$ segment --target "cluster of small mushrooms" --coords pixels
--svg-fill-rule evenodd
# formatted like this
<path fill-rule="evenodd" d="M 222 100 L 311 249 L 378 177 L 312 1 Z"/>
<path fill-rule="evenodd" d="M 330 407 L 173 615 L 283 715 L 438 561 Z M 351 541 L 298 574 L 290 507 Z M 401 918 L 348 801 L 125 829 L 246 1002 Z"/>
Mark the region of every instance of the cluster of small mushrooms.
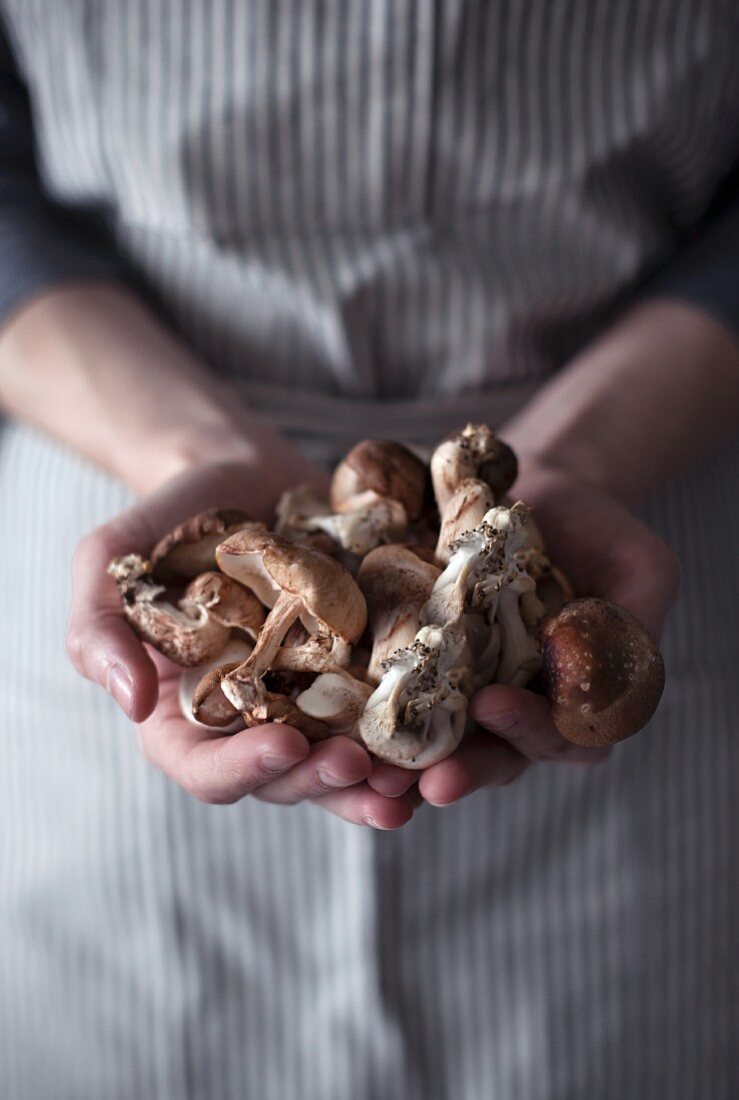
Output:
<path fill-rule="evenodd" d="M 156 545 L 147 559 L 133 553 L 114 560 L 108 569 L 119 586 L 126 616 L 141 638 L 183 667 L 180 695 L 183 712 L 190 720 L 225 731 L 270 722 L 288 722 L 313 741 L 340 734 L 356 739 L 381 759 L 412 769 L 425 768 L 451 754 L 469 728 L 468 703 L 473 692 L 488 684 L 533 685 L 547 692 L 558 731 L 568 740 L 591 747 L 614 743 L 640 730 L 656 708 L 665 681 L 661 655 L 638 621 L 624 609 L 595 598 L 577 599 L 562 572 L 548 558 L 530 507 L 507 496 L 518 474 L 513 451 L 485 425 L 469 425 L 438 445 L 428 465 L 407 448 L 394 442 L 364 441 L 353 449 L 335 470 L 327 500 L 305 485 L 282 495 L 273 530 L 237 511 L 212 510 L 185 520 Z"/>

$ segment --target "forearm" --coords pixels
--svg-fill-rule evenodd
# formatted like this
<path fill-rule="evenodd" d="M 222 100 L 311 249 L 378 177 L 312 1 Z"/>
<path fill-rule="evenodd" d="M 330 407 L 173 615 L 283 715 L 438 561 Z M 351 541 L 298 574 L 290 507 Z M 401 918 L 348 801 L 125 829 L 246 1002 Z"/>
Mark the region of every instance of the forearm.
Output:
<path fill-rule="evenodd" d="M 0 404 L 8 413 L 43 430 L 116 475 L 138 492 L 147 492 L 186 467 L 206 461 L 234 458 L 254 463 L 264 477 L 271 477 L 269 455 L 278 447 L 283 455 L 292 451 L 288 444 L 246 410 L 231 389 L 203 368 L 191 354 L 130 291 L 110 283 L 82 283 L 55 288 L 31 301 L 0 330 Z M 281 488 L 275 463 L 275 491 Z"/>
<path fill-rule="evenodd" d="M 526 407 L 502 431 L 526 464 L 551 465 L 605 487 L 622 501 L 633 504 L 707 454 L 739 425 L 739 347 L 728 330 L 703 311 L 679 302 L 654 299 L 630 311 L 546 385 Z"/>

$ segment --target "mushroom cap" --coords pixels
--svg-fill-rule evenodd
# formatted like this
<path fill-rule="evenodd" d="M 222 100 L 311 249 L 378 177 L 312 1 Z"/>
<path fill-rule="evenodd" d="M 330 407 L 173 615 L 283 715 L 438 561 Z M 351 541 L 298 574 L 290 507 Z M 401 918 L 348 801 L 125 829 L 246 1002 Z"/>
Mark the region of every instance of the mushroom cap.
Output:
<path fill-rule="evenodd" d="M 244 661 L 251 651 L 251 645 L 244 639 L 232 638 L 216 658 L 202 665 L 184 670 L 180 677 L 179 692 L 180 709 L 185 717 L 194 724 L 220 728 L 242 725 L 239 714 L 220 689 L 220 682 L 224 675 Z"/>
<path fill-rule="evenodd" d="M 596 598 L 575 599 L 545 623 L 541 632 L 544 677 L 556 727 L 567 740 L 586 746 L 604 746 L 616 743 L 636 733 L 648 722 L 658 705 L 664 686 L 664 664 L 658 648 L 637 619 L 622 607 Z"/>
<path fill-rule="evenodd" d="M 409 546 L 401 544 L 391 544 L 377 547 L 362 560 L 356 579 L 367 603 L 370 626 L 374 630 L 379 617 L 400 612 L 405 605 L 421 609 L 441 571 L 436 565 L 421 557 Z"/>
<path fill-rule="evenodd" d="M 366 440 L 356 445 L 338 466 L 332 480 L 330 498 L 332 508 L 338 512 L 354 508 L 354 498 L 364 492 L 371 491 L 384 498 L 401 502 L 410 521 L 414 522 L 420 519 L 423 512 L 428 472 L 427 465 L 405 446 L 394 442 L 377 440 Z"/>
<path fill-rule="evenodd" d="M 255 638 L 266 617 L 266 611 L 253 592 L 246 588 L 233 578 L 219 572 L 206 572 L 195 578 L 186 589 L 185 599 L 207 609 L 209 615 L 224 626 L 245 631 Z"/>
<path fill-rule="evenodd" d="M 461 480 L 468 477 L 474 477 L 487 482 L 498 501 L 514 483 L 518 472 L 518 464 L 514 451 L 496 435 L 487 425 L 470 423 L 462 430 L 451 434 L 438 446 L 431 457 L 430 468 L 436 500 L 442 515 L 451 496 L 456 490 Z"/>
<path fill-rule="evenodd" d="M 322 626 L 348 643 L 354 643 L 360 638 L 366 626 L 367 611 L 364 597 L 350 574 L 339 562 L 320 551 L 266 531 L 245 529 L 231 536 L 218 546 L 217 559 L 221 570 L 255 592 L 260 601 L 268 607 L 272 607 L 282 592 L 297 597 L 305 607 L 299 618 L 310 631 L 317 631 Z"/>
<path fill-rule="evenodd" d="M 157 543 L 150 556 L 157 578 L 168 580 L 179 578 L 189 579 L 215 567 L 215 548 L 227 535 L 250 525 L 263 527 L 244 512 L 236 509 L 210 509 L 190 517 L 176 526 Z"/>

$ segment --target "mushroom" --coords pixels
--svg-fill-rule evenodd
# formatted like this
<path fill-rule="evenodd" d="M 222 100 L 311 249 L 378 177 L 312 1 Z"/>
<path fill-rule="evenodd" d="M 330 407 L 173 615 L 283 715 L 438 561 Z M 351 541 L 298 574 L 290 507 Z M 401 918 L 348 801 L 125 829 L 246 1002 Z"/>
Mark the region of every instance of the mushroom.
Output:
<path fill-rule="evenodd" d="M 489 485 L 498 503 L 515 481 L 518 470 L 516 456 L 510 447 L 497 437 L 493 431 L 485 425 L 468 424 L 463 430 L 449 436 L 434 451 L 430 464 L 433 487 L 440 514 L 444 516 L 450 499 L 464 479 L 472 477 L 483 481 Z"/>
<path fill-rule="evenodd" d="M 378 684 L 381 678 L 383 662 L 396 650 L 410 646 L 419 628 L 419 616 L 440 573 L 436 566 L 420 558 L 411 548 L 400 545 L 377 547 L 364 558 L 356 578 L 367 603 L 368 615 L 373 644 L 367 673 L 371 683 Z"/>
<path fill-rule="evenodd" d="M 450 546 L 466 532 L 478 526 L 483 520 L 484 516 L 496 503 L 493 491 L 487 483 L 476 478 L 465 478 L 459 484 L 447 502 L 441 518 L 441 526 L 436 549 L 436 558 L 443 563 L 447 563 L 450 556 Z"/>
<path fill-rule="evenodd" d="M 497 592 L 501 575 L 514 560 L 514 555 L 527 547 L 527 528 L 530 512 L 524 502 L 517 502 L 511 509 L 497 506 L 487 511 L 478 526 L 462 534 L 450 548 L 449 562 L 437 580 L 423 614 L 423 621 L 429 623 L 443 623 L 453 621 L 470 608 L 478 609 Z"/>
<path fill-rule="evenodd" d="M 264 528 L 264 524 L 254 521 L 243 511 L 232 509 L 212 509 L 197 514 L 180 523 L 159 541 L 152 551 L 150 558 L 156 578 L 161 580 L 190 579 L 215 567 L 215 549 L 228 535 L 248 527 Z"/>
<path fill-rule="evenodd" d="M 335 470 L 331 485 L 331 507 L 336 512 L 353 511 L 366 505 L 371 498 L 397 502 L 402 506 L 409 522 L 416 523 L 423 514 L 428 473 L 426 464 L 402 444 L 386 441 L 366 440 L 353 448 Z"/>
<path fill-rule="evenodd" d="M 255 641 L 267 613 L 254 593 L 229 576 L 216 572 L 206 572 L 195 578 L 186 589 L 185 598 L 206 609 L 210 616 L 228 628 L 243 630 Z"/>
<path fill-rule="evenodd" d="M 328 671 L 347 665 L 351 657 L 351 645 L 361 637 L 366 625 L 366 606 L 362 594 L 352 577 L 337 561 L 318 551 L 265 531 L 245 530 L 230 537 L 218 547 L 217 558 L 221 570 L 255 592 L 260 601 L 271 609 L 260 632 L 255 648 L 247 660 L 224 678 L 222 686 L 225 695 L 245 716 L 248 725 L 264 703 L 267 690 L 261 679 L 269 669 Z M 298 619 L 311 635 L 305 643 L 287 648 L 282 645 L 287 632 Z"/>
<path fill-rule="evenodd" d="M 179 688 L 179 700 L 182 713 L 192 723 L 209 727 L 237 727 L 242 725 L 239 713 L 225 697 L 220 689 L 220 679 L 211 675 L 215 669 L 223 673 L 224 668 L 230 670 L 236 667 L 248 657 L 252 649 L 251 644 L 244 639 L 232 638 L 217 656 L 205 664 L 184 670 L 181 674 Z"/>
<path fill-rule="evenodd" d="M 151 563 L 136 553 L 113 559 L 108 568 L 109 574 L 115 579 L 122 597 L 125 615 L 142 639 L 151 644 L 171 660 L 185 667 L 197 666 L 210 661 L 223 650 L 230 637 L 230 629 L 210 615 L 206 607 L 186 598 L 180 600 L 178 607 L 158 598 L 166 592 L 164 588 L 154 582 L 151 576 Z"/>
<path fill-rule="evenodd" d="M 372 686 L 352 676 L 346 669 L 337 670 L 321 673 L 310 686 L 296 697 L 295 705 L 301 713 L 324 724 L 330 735 L 344 735 L 361 742 L 358 726 L 359 720 L 364 711 L 367 701 L 373 692 Z"/>
<path fill-rule="evenodd" d="M 531 513 L 523 502 L 517 502 L 511 509 L 498 505 L 486 513 L 481 524 L 464 534 L 451 546 L 449 563 L 437 581 L 421 616 L 424 623 L 464 622 L 474 657 L 474 687 L 483 686 L 492 681 L 524 685 L 535 673 L 541 664 L 535 632 L 546 611 L 536 596 L 536 582 L 525 567 L 536 552 L 529 544 L 528 525 Z"/>
<path fill-rule="evenodd" d="M 197 720 L 205 724 L 230 726 L 239 715 L 247 727 L 274 722 L 289 724 L 303 733 L 312 741 L 321 740 L 328 736 L 329 730 L 324 723 L 299 710 L 287 694 L 263 688 L 260 697 L 248 711 L 240 714 L 239 710 L 227 697 L 223 690 L 223 683 L 228 676 L 239 668 L 241 663 L 237 661 L 217 665 L 201 678 L 193 695 L 193 712 Z"/>
<path fill-rule="evenodd" d="M 623 607 L 595 598 L 575 599 L 544 624 L 541 634 L 544 676 L 554 723 L 563 737 L 582 746 L 605 746 L 614 744 L 636 733 L 649 721 L 660 700 L 664 685 L 664 664 L 658 648 L 637 619 Z"/>
<path fill-rule="evenodd" d="M 411 646 L 396 652 L 387 660 L 382 680 L 367 702 L 358 726 L 364 744 L 380 759 L 410 769 L 426 768 L 450 755 L 457 747 L 464 733 L 467 709 L 467 696 L 471 690 L 470 678 L 471 656 L 465 632 L 456 625 L 446 627 L 430 626 L 421 628 Z"/>
<path fill-rule="evenodd" d="M 318 497 L 310 486 L 299 486 L 284 493 L 277 504 L 276 531 L 288 537 L 301 536 L 305 533 L 323 532 L 349 553 L 360 557 L 381 543 L 396 541 L 403 536 L 408 525 L 408 518 L 402 503 L 367 493 L 357 508 L 333 515 L 327 502 Z"/>

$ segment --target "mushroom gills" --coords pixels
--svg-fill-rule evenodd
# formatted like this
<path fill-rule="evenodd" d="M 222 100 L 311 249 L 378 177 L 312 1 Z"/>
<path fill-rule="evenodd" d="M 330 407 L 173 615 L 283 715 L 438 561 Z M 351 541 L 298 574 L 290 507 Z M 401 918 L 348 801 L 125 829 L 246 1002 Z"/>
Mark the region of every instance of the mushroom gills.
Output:
<path fill-rule="evenodd" d="M 317 495 L 310 487 L 300 486 L 283 494 L 277 506 L 277 532 L 292 538 L 307 533 L 321 532 L 329 536 L 347 553 L 362 557 L 380 544 L 395 542 L 402 538 L 408 526 L 408 516 L 402 504 L 396 500 L 382 498 L 373 492 L 366 492 L 352 501 L 353 507 L 332 514 L 329 504 Z"/>
<path fill-rule="evenodd" d="M 187 667 L 197 666 L 211 660 L 223 650 L 230 637 L 230 630 L 211 616 L 206 608 L 186 598 L 180 599 L 178 607 L 160 598 L 166 590 L 152 580 L 150 563 L 139 555 L 132 554 L 112 560 L 108 570 L 118 585 L 122 597 L 125 615 L 140 637 L 177 664 Z"/>

